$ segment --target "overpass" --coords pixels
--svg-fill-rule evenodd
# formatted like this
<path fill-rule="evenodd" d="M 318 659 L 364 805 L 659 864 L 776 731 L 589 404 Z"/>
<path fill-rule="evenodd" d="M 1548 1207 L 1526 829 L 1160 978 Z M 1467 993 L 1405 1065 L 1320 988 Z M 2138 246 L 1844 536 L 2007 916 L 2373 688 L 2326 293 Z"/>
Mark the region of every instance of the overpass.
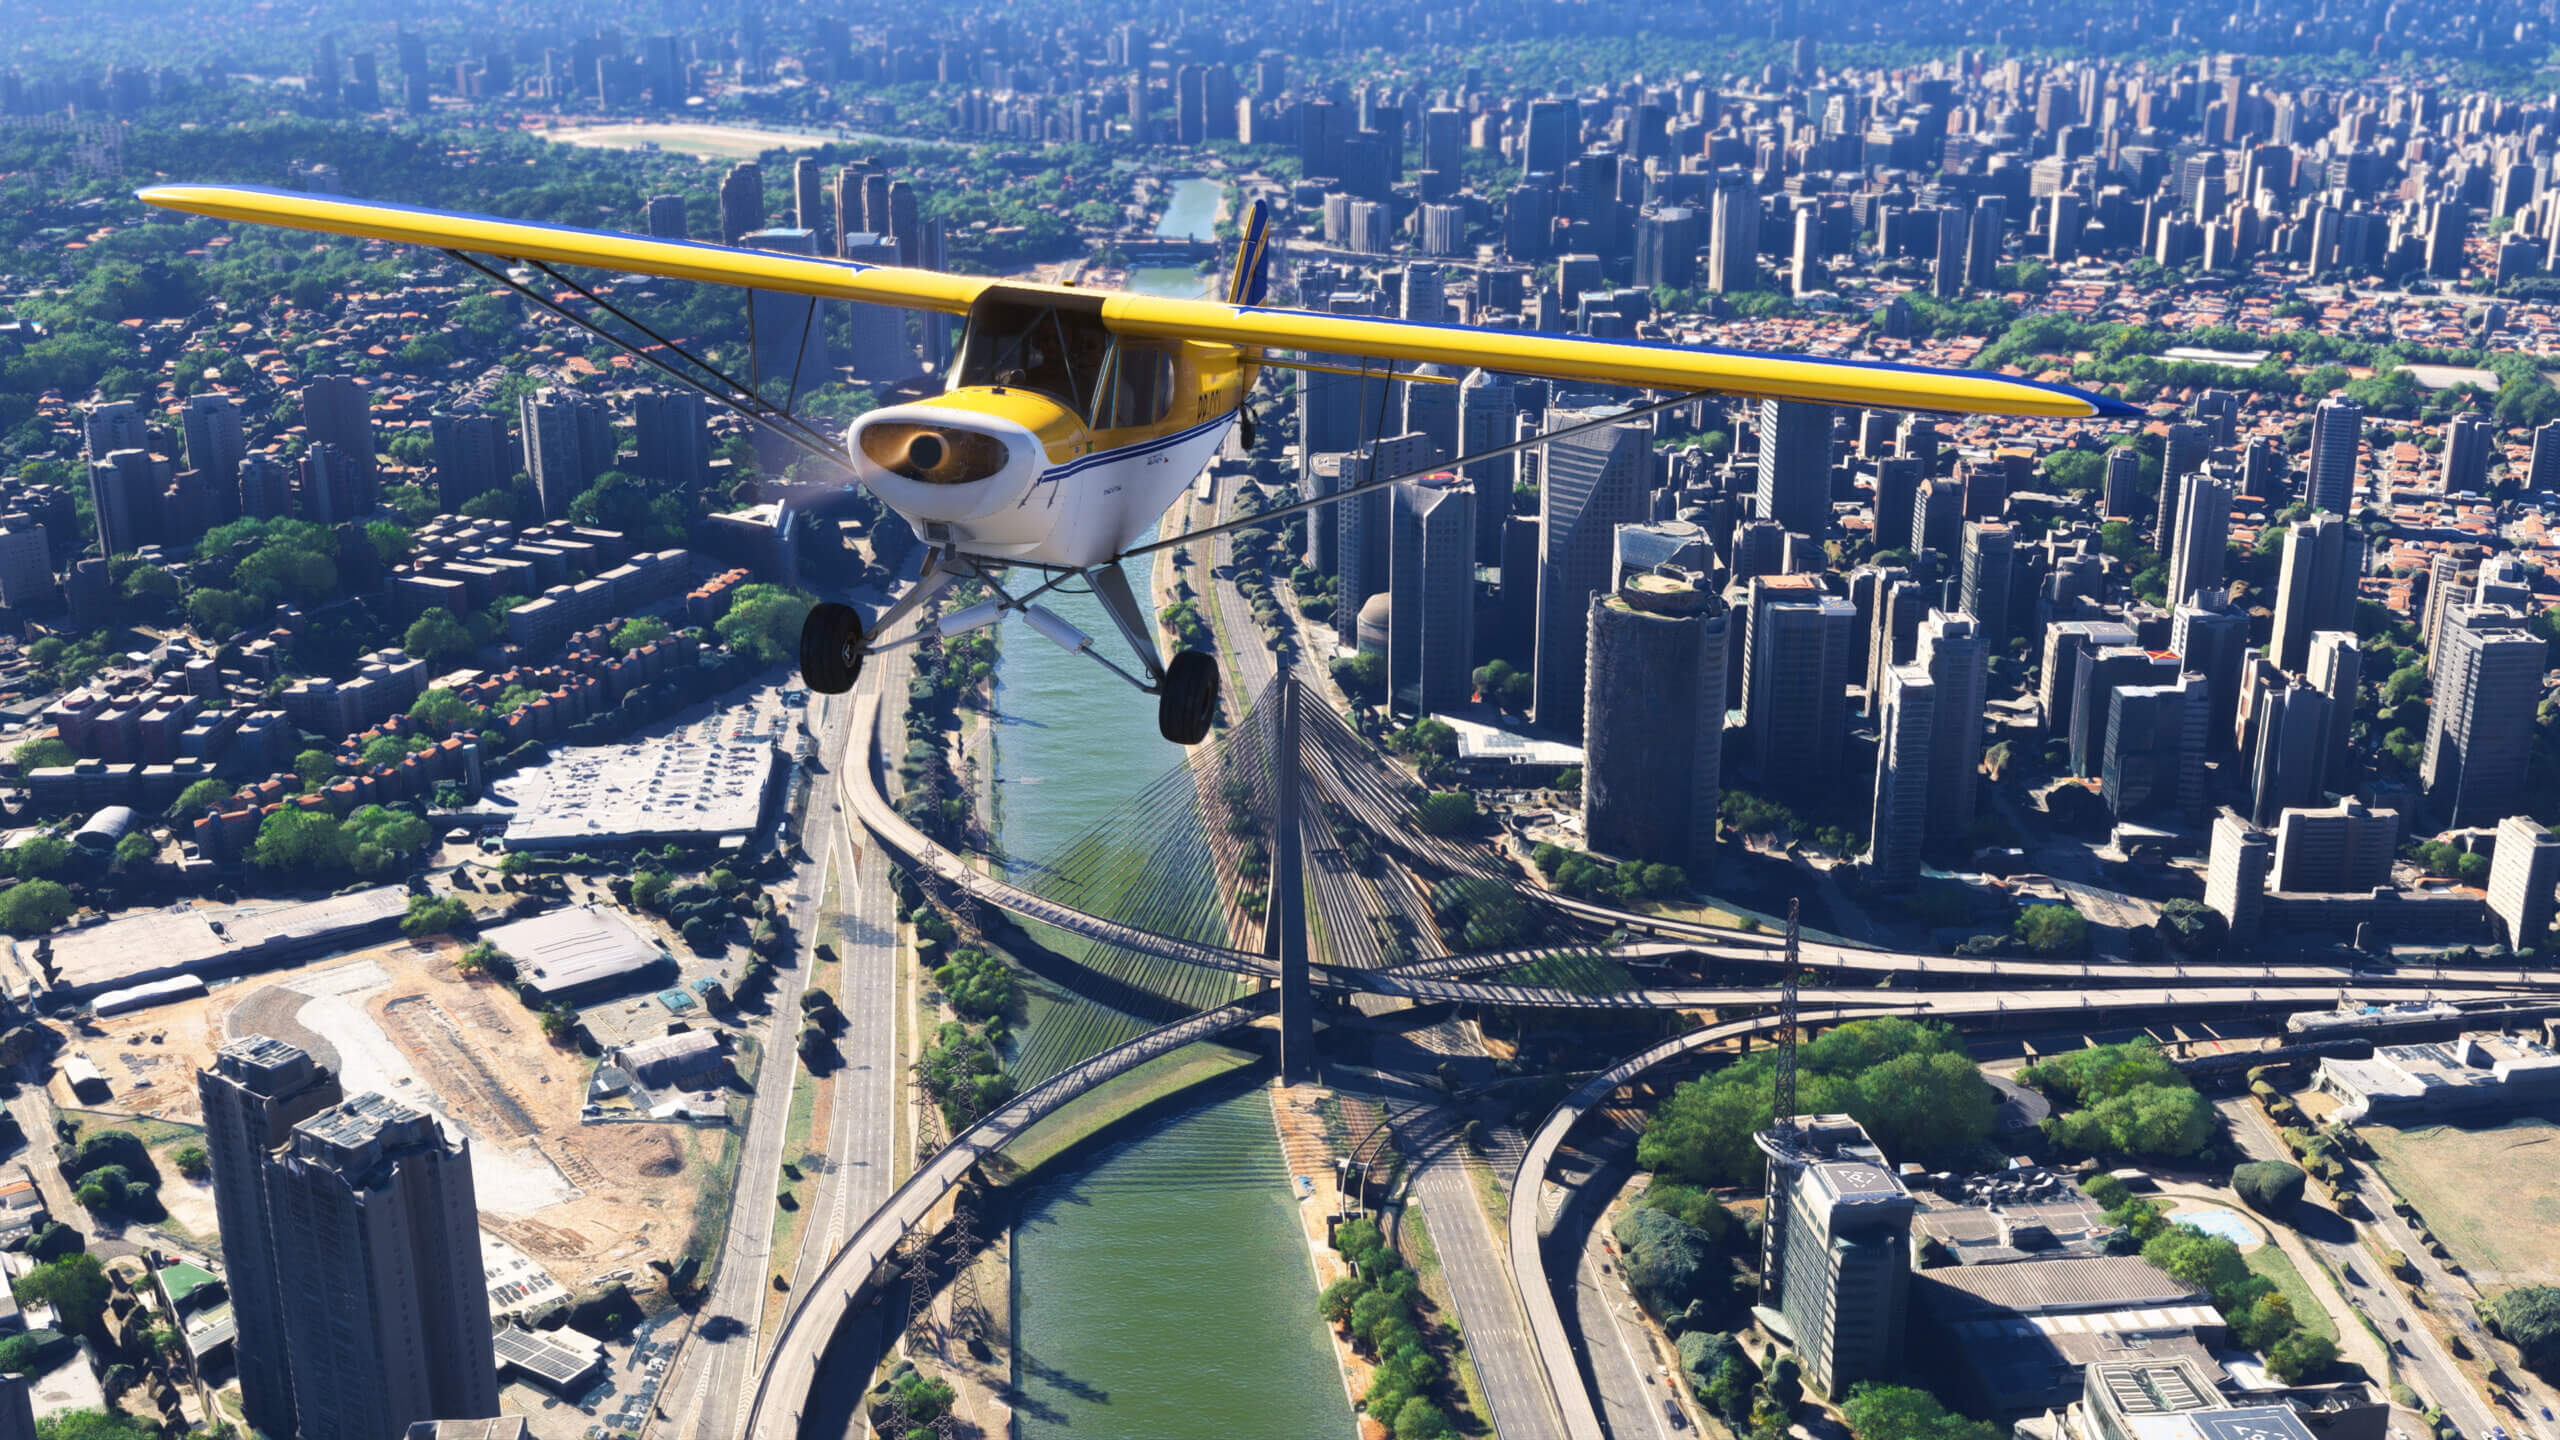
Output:
<path fill-rule="evenodd" d="M 1832 945 L 1802 946 L 1806 968 L 1950 984 L 1998 983 L 1999 989 L 1914 991 L 1873 986 L 1804 989 L 1800 996 L 1807 1024 L 1898 1014 L 1961 1022 L 2023 1017 L 2324 1007 L 2341 999 L 2390 1001 L 2423 984 L 2447 1000 L 2488 1000 L 2516 988 L 2560 985 L 2560 972 L 2472 967 L 2404 973 L 2312 965 L 2134 965 L 1902 954 Z M 1279 991 L 1268 990 L 1153 1030 L 1058 1073 L 961 1132 L 870 1217 L 803 1290 L 757 1375 L 746 1433 L 753 1440 L 796 1437 L 829 1344 L 871 1295 L 888 1256 L 981 1161 L 1066 1101 L 1150 1058 L 1246 1024 L 1277 1007 Z M 1722 965 L 1778 966 L 1783 947 L 1770 936 L 1621 911 L 1589 901 L 1530 892 L 1529 897 L 1595 922 L 1668 937 L 1607 947 L 1561 944 L 1438 957 L 1389 968 L 1310 966 L 1310 988 L 1389 995 L 1421 1002 L 1623 1011 L 1722 1010 L 1770 1006 L 1776 992 L 1760 986 L 1646 987 L 1606 993 L 1468 979 L 1556 956 L 1657 963 L 1700 954 Z M 1110 920 L 986 874 L 900 817 L 878 785 L 878 695 L 858 698 L 852 734 L 866 741 L 863 759 L 836 768 L 850 808 L 884 845 L 977 901 L 1074 936 L 1205 968 L 1276 981 L 1279 967 L 1265 956 Z M 1534 1194 L 1564 1137 L 1584 1113 L 1633 1078 L 1711 1045 L 1775 1030 L 1775 1015 L 1757 1015 L 1686 1033 L 1624 1060 L 1574 1093 L 1541 1124 L 1516 1173 L 1507 1223 L 1514 1284 L 1570 1440 L 1597 1440 L 1601 1433 L 1542 1266 Z M 1377 827 L 1395 846 L 1452 872 L 1519 885 L 1463 846 L 1403 828 L 1404 801 L 1374 766 L 1353 765 L 1333 746 L 1311 746 L 1308 773 L 1317 790 Z"/>

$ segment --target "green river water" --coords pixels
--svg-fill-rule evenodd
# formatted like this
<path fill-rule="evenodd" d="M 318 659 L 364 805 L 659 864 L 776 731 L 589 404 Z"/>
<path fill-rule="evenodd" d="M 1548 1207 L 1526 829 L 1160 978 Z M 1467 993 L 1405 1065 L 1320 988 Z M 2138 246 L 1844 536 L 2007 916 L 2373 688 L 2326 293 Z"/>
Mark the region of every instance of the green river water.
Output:
<path fill-rule="evenodd" d="M 1313 1440 L 1353 1434 L 1353 1422 L 1315 1306 L 1314 1282 L 1269 1104 L 1260 1084 L 1217 1083 L 1144 1129 L 1064 1160 L 1020 1200 L 1016 1218 L 1015 1323 L 1019 1434 L 1023 1440 Z M 1180 760 L 1182 751 L 1157 735 L 1154 701 L 1016 624 L 1004 633 L 998 667 L 995 757 L 1000 841 L 1017 866 L 1049 855 Z M 1161 233 L 1207 233 L 1218 201 L 1216 181 L 1180 182 Z M 1056 595 L 1043 601 L 1116 653 L 1119 637 L 1089 595 Z M 1180 267 L 1149 267 L 1132 276 L 1133 287 L 1164 294 L 1199 294 L 1209 280 Z M 1095 1007 L 1035 980 L 1026 1036 L 1060 1006 Z M 1109 1016 L 1121 1039 L 1147 1023 Z M 1145 572 L 1133 564 L 1130 579 L 1141 598 L 1149 594 Z"/>

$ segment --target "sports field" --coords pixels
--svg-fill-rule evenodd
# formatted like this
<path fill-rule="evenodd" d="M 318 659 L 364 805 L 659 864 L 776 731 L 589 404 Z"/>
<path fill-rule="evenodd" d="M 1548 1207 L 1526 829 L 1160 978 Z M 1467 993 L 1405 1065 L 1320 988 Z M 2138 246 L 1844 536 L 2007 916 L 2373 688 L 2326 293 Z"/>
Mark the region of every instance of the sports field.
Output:
<path fill-rule="evenodd" d="M 2358 1131 L 2372 1143 L 2385 1175 L 2395 1189 L 2418 1208 L 2420 1216 L 2484 1291 L 2493 1292 L 2521 1285 L 2560 1283 L 2560 1123 L 2529 1117 L 2492 1128 L 2362 1126 Z"/>

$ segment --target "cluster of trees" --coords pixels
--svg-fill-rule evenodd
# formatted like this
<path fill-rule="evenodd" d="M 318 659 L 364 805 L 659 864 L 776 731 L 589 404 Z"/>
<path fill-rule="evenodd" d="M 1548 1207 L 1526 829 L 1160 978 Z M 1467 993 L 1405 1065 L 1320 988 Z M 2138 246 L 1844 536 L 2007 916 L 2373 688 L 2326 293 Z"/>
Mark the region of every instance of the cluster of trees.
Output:
<path fill-rule="evenodd" d="M 1349 1333 L 1377 1362 L 1362 1403 L 1369 1417 L 1390 1428 L 1396 1440 L 1445 1440 L 1455 1433 L 1445 1413 L 1428 1395 L 1443 1377 L 1443 1365 L 1429 1349 L 1418 1308 L 1419 1281 L 1371 1220 L 1355 1219 L 1337 1227 L 1333 1242 L 1354 1272 L 1329 1284 L 1320 1296 L 1320 1309 L 1327 1321 Z"/>
<path fill-rule="evenodd" d="M 1863 1381 L 1852 1387 L 1841 1411 L 1856 1440 L 2001 1440 L 2001 1427 L 1953 1412 L 1926 1389 Z"/>
<path fill-rule="evenodd" d="M 998 1021 L 1007 1014 L 1018 1000 L 1019 990 L 1012 968 L 984 950 L 964 947 L 953 950 L 946 961 L 932 971 L 936 982 L 941 987 L 955 1012 L 968 1019 L 984 1022 Z"/>
<path fill-rule="evenodd" d="M 1867 839 L 1843 826 L 1810 824 L 1785 804 L 1749 792 L 1727 789 L 1720 803 L 1719 814 L 1726 830 L 1733 835 L 1764 839 L 1782 845 L 1802 840 L 1833 856 L 1847 858 L 1865 851 Z"/>
<path fill-rule="evenodd" d="M 77 1199 L 91 1211 L 152 1221 L 165 1214 L 157 1197 L 161 1176 L 146 1146 L 133 1132 L 105 1128 L 82 1137 L 76 1146 L 64 1151 L 61 1167 L 65 1180 L 73 1186 Z"/>
<path fill-rule="evenodd" d="M 2525 1365 L 2547 1379 L 2560 1377 L 2560 1288 L 2544 1285 L 2530 1285 L 2508 1290 L 2492 1298 L 2485 1309 L 2496 1333 L 2517 1348 Z"/>
<path fill-rule="evenodd" d="M 651 867 L 637 869 L 630 880 L 628 902 L 665 918 L 698 954 L 716 954 L 726 949 L 732 919 L 748 925 L 751 947 L 759 957 L 769 958 L 782 952 L 790 943 L 785 922 L 769 891 L 750 885 L 746 877 L 725 866 L 717 866 L 698 880 L 678 882 L 669 871 Z"/>
<path fill-rule="evenodd" d="M 1607 896 L 1628 903 L 1674 897 L 1688 891 L 1688 881 L 1684 871 L 1677 866 L 1633 860 L 1615 865 L 1582 852 L 1543 842 L 1532 851 L 1533 862 L 1556 890 L 1583 897 Z"/>
<path fill-rule="evenodd" d="M 1161 626 L 1174 637 L 1180 648 L 1208 651 L 1214 650 L 1214 634 L 1193 600 L 1181 599 L 1160 608 L 1159 619 Z"/>
<path fill-rule="evenodd" d="M 2195 1155 L 2214 1138 L 2214 1117 L 2210 1106 L 2151 1040 L 2145 1039 L 2123 1044 L 2095 1046 L 2062 1053 L 2022 1069 L 2018 1080 L 2068 1107 L 2045 1122 L 2046 1136 L 2056 1144 L 2072 1150 L 2170 1158 Z"/>
<path fill-rule="evenodd" d="M 2490 867 L 2489 856 L 2441 841 L 2418 841 L 2405 848 L 2404 856 L 2422 867 L 2432 876 L 2455 879 L 2470 885 L 2485 885 Z"/>
<path fill-rule="evenodd" d="M 470 907 L 457 896 L 448 895 L 441 897 L 413 893 L 400 927 L 403 934 L 415 940 L 437 935 L 467 933 L 473 928 L 474 917 Z"/>
<path fill-rule="evenodd" d="M 1639 1204 L 1623 1212 L 1612 1231 L 1621 1253 L 1624 1274 L 1635 1297 L 1676 1336 L 1687 1331 L 1727 1329 L 1746 1299 L 1729 1251 L 1743 1240 L 1745 1227 L 1707 1192 L 1666 1180 L 1653 1185 Z"/>
<path fill-rule="evenodd" d="M 1961 1151 L 1988 1138 L 1997 1107 L 1996 1096 L 1950 1028 L 1896 1017 L 1850 1022 L 1813 1039 L 1799 1051 L 1798 1108 L 1801 1113 L 1846 1113 L 1857 1119 L 1885 1152 L 1898 1160 Z M 1662 1177 L 1706 1185 L 1757 1185 L 1763 1177 L 1763 1159 L 1751 1137 L 1771 1124 L 1774 1111 L 1774 1056 L 1764 1051 L 1679 1087 L 1649 1120 L 1638 1148 L 1639 1162 Z"/>
<path fill-rule="evenodd" d="M 1532 673 L 1515 669 L 1508 661 L 1497 658 L 1473 671 L 1473 685 L 1479 698 L 1508 713 L 1527 714 L 1534 700 L 1534 677 Z"/>
<path fill-rule="evenodd" d="M 1353 700 L 1370 704 L 1381 704 L 1385 702 L 1387 673 L 1384 655 L 1374 651 L 1361 651 L 1351 655 L 1334 659 L 1330 665 L 1331 674 L 1337 685 Z"/>
<path fill-rule="evenodd" d="M 769 584 L 754 583 L 739 586 L 729 607 L 716 623 L 715 630 L 726 647 L 768 667 L 797 657 L 800 630 L 815 599 L 803 592 Z"/>
<path fill-rule="evenodd" d="M 350 871 L 361 877 L 373 878 L 399 871 L 429 846 L 432 836 L 424 819 L 408 810 L 375 804 L 362 806 L 341 820 L 320 809 L 285 807 L 264 818 L 250 856 L 258 868 L 279 874 L 326 875 Z"/>
<path fill-rule="evenodd" d="M 34 936 L 53 930 L 69 919 L 78 907 L 67 887 L 55 881 L 43 879 L 23 879 L 0 892 L 0 929 L 14 936 Z"/>
<path fill-rule="evenodd" d="M 1460 877 L 1442 882 L 1431 891 L 1430 904 L 1445 942 L 1459 953 L 1508 949 L 1542 928 L 1540 916 L 1508 882 L 1482 877 Z"/>
<path fill-rule="evenodd" d="M 1478 829 L 1482 818 L 1473 795 L 1461 790 L 1436 790 L 1427 793 L 1417 802 L 1412 813 L 1415 824 L 1426 833 L 1441 836 L 1466 835 Z"/>
<path fill-rule="evenodd" d="M 958 1022 L 944 1022 L 938 1027 L 935 1038 L 918 1067 L 919 1076 L 928 1093 L 943 1106 L 945 1118 L 955 1131 L 1013 1096 L 1017 1087 L 1013 1077 L 1003 1071 L 993 1040 L 985 1029 Z"/>
<path fill-rule="evenodd" d="M 2251 1161 L 2236 1166 L 2230 1177 L 2231 1188 L 2249 1207 L 2272 1218 L 2282 1219 L 2290 1215 L 2303 1196 L 2306 1183 L 2306 1171 L 2291 1163 Z"/>

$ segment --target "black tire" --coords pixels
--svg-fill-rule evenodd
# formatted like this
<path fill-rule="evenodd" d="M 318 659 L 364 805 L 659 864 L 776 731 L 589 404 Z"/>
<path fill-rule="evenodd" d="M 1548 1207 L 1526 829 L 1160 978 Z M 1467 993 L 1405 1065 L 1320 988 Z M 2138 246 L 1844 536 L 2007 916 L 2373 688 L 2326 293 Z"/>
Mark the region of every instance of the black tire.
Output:
<path fill-rule="evenodd" d="M 1165 739 L 1183 746 L 1197 745 L 1207 736 L 1218 713 L 1222 679 L 1215 659 L 1203 652 L 1188 649 L 1177 652 L 1168 664 L 1160 687 L 1159 728 Z"/>
<path fill-rule="evenodd" d="M 810 690 L 828 695 L 849 692 L 859 678 L 868 649 L 868 637 L 864 632 L 860 615 L 853 607 L 832 601 L 815 604 L 804 621 L 800 644 L 800 672 Z"/>

